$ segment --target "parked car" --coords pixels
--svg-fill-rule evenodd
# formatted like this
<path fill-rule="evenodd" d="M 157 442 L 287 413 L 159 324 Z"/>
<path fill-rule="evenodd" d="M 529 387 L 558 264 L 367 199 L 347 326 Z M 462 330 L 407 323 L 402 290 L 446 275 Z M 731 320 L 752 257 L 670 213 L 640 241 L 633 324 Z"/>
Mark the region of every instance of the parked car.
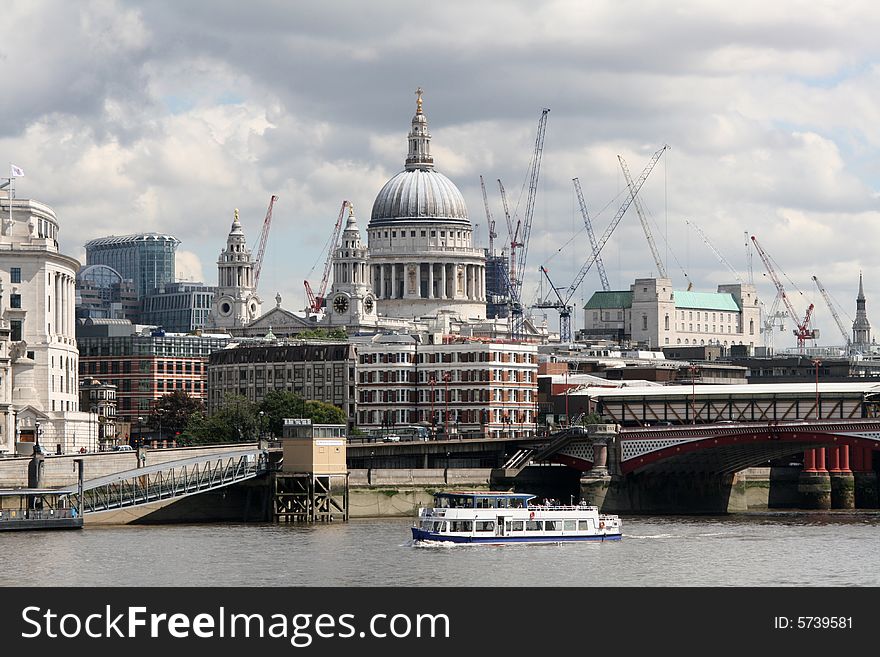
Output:
<path fill-rule="evenodd" d="M 129 445 L 116 445 L 113 449 L 113 451 L 125 451 L 129 452 L 134 451 L 132 447 Z"/>
<path fill-rule="evenodd" d="M 384 436 L 383 437 L 383 441 L 390 442 L 400 442 L 401 439 L 399 435 L 393 434 L 388 434 Z"/>

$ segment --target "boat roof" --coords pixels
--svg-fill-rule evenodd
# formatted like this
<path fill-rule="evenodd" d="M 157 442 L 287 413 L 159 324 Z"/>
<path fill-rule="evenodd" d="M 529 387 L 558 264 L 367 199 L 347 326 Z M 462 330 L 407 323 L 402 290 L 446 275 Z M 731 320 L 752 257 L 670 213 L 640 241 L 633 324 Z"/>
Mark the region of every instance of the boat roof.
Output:
<path fill-rule="evenodd" d="M 514 493 L 507 491 L 446 491 L 439 493 L 435 493 L 435 495 L 473 496 L 484 496 L 499 497 L 520 498 L 530 499 L 536 496 L 531 494 L 518 493 Z"/>

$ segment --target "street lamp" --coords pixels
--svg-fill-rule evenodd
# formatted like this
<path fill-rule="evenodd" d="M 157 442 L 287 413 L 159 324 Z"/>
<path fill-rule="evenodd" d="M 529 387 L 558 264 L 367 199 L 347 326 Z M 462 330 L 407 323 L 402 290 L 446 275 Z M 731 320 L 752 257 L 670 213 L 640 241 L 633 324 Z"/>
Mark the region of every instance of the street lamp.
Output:
<path fill-rule="evenodd" d="M 142 435 L 142 426 L 144 419 L 141 415 L 137 417 L 138 427 L 138 433 L 136 447 L 139 448 L 141 447 L 143 442 Z"/>
<path fill-rule="evenodd" d="M 258 445 L 262 440 L 264 432 L 264 422 L 265 412 L 261 410 L 258 414 L 259 416 L 258 439 Z"/>
<path fill-rule="evenodd" d="M 157 418 L 158 426 L 158 436 L 160 442 L 162 439 L 162 417 L 166 409 L 158 408 L 155 410 Z"/>
<path fill-rule="evenodd" d="M 695 388 L 696 375 L 697 367 L 694 365 L 689 365 L 688 368 L 691 374 L 692 384 L 692 401 L 691 405 L 692 419 L 692 424 L 696 424 L 696 411 Z"/>
<path fill-rule="evenodd" d="M 815 359 L 812 361 L 815 367 L 815 380 L 816 402 L 816 419 L 819 420 L 820 418 L 820 409 L 819 386 L 819 365 L 823 362 L 819 359 Z"/>
<path fill-rule="evenodd" d="M 35 444 L 34 453 L 41 453 L 40 438 L 42 434 L 42 430 L 40 421 L 35 421 L 35 430 L 34 434 L 35 440 Z"/>

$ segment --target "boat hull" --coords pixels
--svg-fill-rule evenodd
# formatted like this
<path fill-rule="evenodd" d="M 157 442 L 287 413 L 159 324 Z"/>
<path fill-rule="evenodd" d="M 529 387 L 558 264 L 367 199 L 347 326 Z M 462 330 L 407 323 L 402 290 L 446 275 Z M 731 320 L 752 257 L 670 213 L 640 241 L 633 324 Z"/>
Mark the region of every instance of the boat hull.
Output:
<path fill-rule="evenodd" d="M 587 535 L 573 535 L 517 536 L 460 536 L 436 533 L 423 530 L 417 527 L 412 527 L 413 542 L 426 541 L 466 544 L 524 544 L 535 543 L 551 544 L 567 542 L 598 541 L 602 542 L 622 539 L 620 533 L 614 533 Z"/>

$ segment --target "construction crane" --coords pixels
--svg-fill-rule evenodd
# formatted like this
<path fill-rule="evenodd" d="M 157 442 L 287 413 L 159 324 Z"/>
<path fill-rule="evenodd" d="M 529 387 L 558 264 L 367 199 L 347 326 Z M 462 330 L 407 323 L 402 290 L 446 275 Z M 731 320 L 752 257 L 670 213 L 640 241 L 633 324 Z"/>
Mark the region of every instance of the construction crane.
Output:
<path fill-rule="evenodd" d="M 271 224 L 274 204 L 279 197 L 272 195 L 269 202 L 268 209 L 263 222 L 261 233 L 259 237 L 254 269 L 254 288 L 256 289 L 258 285 L 261 270 Z"/>
<path fill-rule="evenodd" d="M 590 242 L 593 255 L 595 259 L 598 272 L 603 291 L 609 291 L 610 287 L 603 261 L 599 253 L 596 239 L 591 220 L 589 216 L 579 180 L 576 176 L 573 180 L 574 186 L 587 232 Z M 540 268 L 544 273 L 544 267 Z"/>
<path fill-rule="evenodd" d="M 625 179 L 629 188 L 632 199 L 632 202 L 636 209 L 646 238 L 657 268 L 660 278 L 668 278 L 667 271 L 658 250 L 645 213 L 640 200 L 633 189 L 633 182 L 627 166 L 622 156 L 618 155 L 618 159 Z"/>
<path fill-rule="evenodd" d="M 806 340 L 815 340 L 819 334 L 818 330 L 809 328 L 809 326 L 814 305 L 811 303 L 808 307 L 803 320 L 799 320 L 798 316 L 779 279 L 772 265 L 769 257 L 760 245 L 753 234 L 751 239 L 767 271 L 777 290 L 778 295 L 784 303 L 787 310 L 788 314 L 795 323 L 797 328 L 792 331 L 796 337 L 799 351 L 804 352 Z"/>
<path fill-rule="evenodd" d="M 848 354 L 850 350 L 851 340 L 850 335 L 843 323 L 833 304 L 829 294 L 816 276 L 814 275 L 812 278 L 819 290 L 826 304 L 829 309 L 836 324 L 844 339 L 844 344 Z"/>
<path fill-rule="evenodd" d="M 325 247 L 327 251 L 321 283 L 317 294 L 314 293 L 308 280 L 304 280 L 304 284 L 308 300 L 309 306 L 308 311 L 315 313 L 320 312 L 325 303 L 325 295 L 331 271 L 332 257 L 337 245 L 346 208 L 350 208 L 351 204 L 346 199 L 343 202 L 330 239 Z"/>
<path fill-rule="evenodd" d="M 557 288 L 553 283 L 546 268 L 541 267 L 542 272 L 556 296 L 556 301 L 545 300 L 535 305 L 536 308 L 555 308 L 560 314 L 560 341 L 565 342 L 570 342 L 572 338 L 571 329 L 571 318 L 572 308 L 570 302 L 586 275 L 622 218 L 634 198 L 664 152 L 668 149 L 668 145 L 663 145 L 652 157 L 638 178 L 631 187 L 632 192 L 624 201 L 597 243 L 597 249 L 588 259 L 576 275 L 573 281 L 564 294 L 560 294 Z"/>
<path fill-rule="evenodd" d="M 785 331 L 784 319 L 788 316 L 786 312 L 778 310 L 781 297 L 777 292 L 769 311 L 764 317 L 761 330 L 764 338 L 764 346 L 772 349 L 774 345 L 774 327 L 778 325 L 780 331 Z"/>
<path fill-rule="evenodd" d="M 543 150 L 543 145 L 549 108 L 544 108 L 538 124 L 534 151 L 529 170 L 529 185 L 525 211 L 522 219 L 517 220 L 515 227 L 510 213 L 505 191 L 500 179 L 498 181 L 510 238 L 510 258 L 508 298 L 511 322 L 511 337 L 520 337 L 522 332 L 523 312 L 521 293 L 526 262 Z"/>
<path fill-rule="evenodd" d="M 686 224 L 693 227 L 707 246 L 721 263 L 727 267 L 733 274 L 738 282 L 742 284 L 743 282 L 741 277 L 734 267 L 727 260 L 715 247 L 697 224 L 686 219 Z"/>
<path fill-rule="evenodd" d="M 486 215 L 488 229 L 489 251 L 488 250 L 490 256 L 494 256 L 494 238 L 498 236 L 495 230 L 495 221 L 490 212 L 483 176 L 480 174 L 480 180 Z"/>

